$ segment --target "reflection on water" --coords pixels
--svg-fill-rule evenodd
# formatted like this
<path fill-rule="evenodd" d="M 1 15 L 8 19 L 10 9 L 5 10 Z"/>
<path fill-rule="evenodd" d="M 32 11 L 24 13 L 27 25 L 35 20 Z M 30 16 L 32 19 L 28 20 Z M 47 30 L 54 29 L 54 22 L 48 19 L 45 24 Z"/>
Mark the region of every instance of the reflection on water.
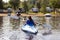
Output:
<path fill-rule="evenodd" d="M 24 24 L 23 19 L 24 18 L 26 19 L 28 17 L 21 17 L 22 18 L 17 20 L 13 19 L 10 19 L 10 17 L 0 17 L 0 31 L 1 33 L 2 29 L 7 28 L 9 31 L 9 28 L 16 29 L 23 25 Z M 54 29 L 55 28 L 60 28 L 60 17 L 56 16 L 58 17 L 52 17 L 51 21 L 50 22 Z M 43 24 L 45 21 L 44 17 L 31 17 L 35 20 L 34 21 L 38 22 L 38 24 L 42 24 L 41 23 Z"/>
<path fill-rule="evenodd" d="M 0 20 L 0 29 L 2 27 L 3 21 L 3 17 L 1 15 Z"/>
<path fill-rule="evenodd" d="M 1 36 L 3 29 L 2 31 L 3 24 L 2 26 L 3 22 L 3 17 L 1 15 L 0 20 L 0 34 Z"/>
<path fill-rule="evenodd" d="M 55 27 L 58 29 L 60 29 L 60 16 L 56 16 L 54 22 L 55 20 Z"/>
<path fill-rule="evenodd" d="M 7 27 L 5 26 L 12 27 L 14 28 L 12 29 L 16 28 L 20 28 L 18 27 L 24 23 L 23 21 L 23 18 L 26 19 L 28 18 L 26 17 L 20 17 L 22 18 L 17 20 L 13 19 L 10 19 L 10 17 L 0 17 L 0 30 L 2 26 L 3 27 Z M 58 17 L 52 17 L 50 21 L 50 22 L 53 27 L 54 28 L 60 28 L 59 25 L 60 27 L 60 17 L 56 16 Z M 32 17 L 34 21 L 38 22 L 38 24 L 41 24 L 42 22 L 42 24 L 46 21 L 44 17 L 40 16 L 42 17 Z M 57 26 L 58 26 L 59 27 L 57 27 Z"/>
<path fill-rule="evenodd" d="M 20 25 L 20 19 L 12 19 L 11 17 L 10 22 L 11 26 L 12 24 L 13 29 L 18 29 Z"/>

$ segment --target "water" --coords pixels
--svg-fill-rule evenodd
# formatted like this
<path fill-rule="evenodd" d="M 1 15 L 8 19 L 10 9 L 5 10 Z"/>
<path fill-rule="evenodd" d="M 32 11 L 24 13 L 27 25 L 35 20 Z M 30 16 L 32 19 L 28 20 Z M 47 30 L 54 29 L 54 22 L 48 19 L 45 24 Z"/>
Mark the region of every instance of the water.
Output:
<path fill-rule="evenodd" d="M 0 17 L 0 40 L 22 40 L 24 35 L 25 38 L 24 34 L 20 29 L 25 22 L 26 21 L 23 21 L 24 16 L 23 18 L 22 16 L 20 20 L 9 19 L 11 18 L 8 16 L 4 16 L 6 17 Z M 43 29 L 42 27 L 42 30 L 40 30 L 42 26 L 39 24 L 43 24 L 45 21 L 44 17 L 33 17 L 34 21 L 37 22 L 37 27 L 39 28 L 39 32 L 37 36 L 35 36 L 34 40 L 60 40 L 60 30 L 57 29 L 59 29 L 60 29 L 60 17 L 52 17 L 51 21 L 50 22 L 54 29 L 56 29 L 56 30 L 53 30 L 52 28 L 52 33 L 53 34 L 44 36 L 42 35 Z M 27 17 L 26 16 L 26 18 L 27 18 Z M 57 27 L 57 25 L 58 25 L 58 26 Z M 48 37 L 50 38 L 47 38 Z"/>

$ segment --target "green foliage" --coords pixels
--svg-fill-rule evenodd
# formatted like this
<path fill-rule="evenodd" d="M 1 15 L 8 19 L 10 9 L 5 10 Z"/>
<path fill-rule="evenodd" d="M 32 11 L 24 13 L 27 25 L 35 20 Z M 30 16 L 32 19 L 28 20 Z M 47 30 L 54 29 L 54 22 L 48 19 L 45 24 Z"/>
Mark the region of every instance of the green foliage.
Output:
<path fill-rule="evenodd" d="M 0 0 L 0 9 L 3 9 L 3 4 L 2 0 Z"/>
<path fill-rule="evenodd" d="M 60 8 L 60 0 L 50 0 L 49 5 L 54 8 Z"/>
<path fill-rule="evenodd" d="M 35 4 L 37 0 L 30 0 L 30 3 L 34 5 L 35 5 Z"/>
<path fill-rule="evenodd" d="M 39 10 L 41 6 L 40 4 L 42 3 L 39 2 L 38 1 L 36 5 Z"/>
<path fill-rule="evenodd" d="M 25 12 L 29 11 L 28 6 L 28 4 L 25 0 L 23 3 L 23 7 L 25 10 Z"/>
<path fill-rule="evenodd" d="M 45 14 L 46 12 L 46 6 L 42 6 L 40 10 L 41 12 Z"/>
<path fill-rule="evenodd" d="M 3 1 L 3 8 L 6 9 L 10 7 L 11 8 L 12 8 L 10 4 L 9 6 L 9 3 L 4 3 Z"/>
<path fill-rule="evenodd" d="M 44 0 L 41 2 L 41 7 L 40 11 L 44 13 L 45 15 L 46 12 L 47 2 L 48 1 Z"/>
<path fill-rule="evenodd" d="M 16 9 L 19 8 L 20 0 L 10 0 L 9 2 L 12 7 L 12 8 Z"/>

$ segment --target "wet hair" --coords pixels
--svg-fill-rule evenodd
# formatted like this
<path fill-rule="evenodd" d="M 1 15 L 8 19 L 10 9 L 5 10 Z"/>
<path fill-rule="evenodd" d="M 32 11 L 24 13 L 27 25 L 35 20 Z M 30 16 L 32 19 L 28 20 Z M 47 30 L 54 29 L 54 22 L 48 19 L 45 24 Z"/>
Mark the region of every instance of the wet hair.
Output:
<path fill-rule="evenodd" d="M 30 17 L 32 16 L 27 17 L 29 18 L 29 20 L 34 22 L 32 18 Z M 36 25 L 35 22 L 34 25 Z"/>
<path fill-rule="evenodd" d="M 30 15 L 28 18 L 29 20 L 33 20 Z"/>

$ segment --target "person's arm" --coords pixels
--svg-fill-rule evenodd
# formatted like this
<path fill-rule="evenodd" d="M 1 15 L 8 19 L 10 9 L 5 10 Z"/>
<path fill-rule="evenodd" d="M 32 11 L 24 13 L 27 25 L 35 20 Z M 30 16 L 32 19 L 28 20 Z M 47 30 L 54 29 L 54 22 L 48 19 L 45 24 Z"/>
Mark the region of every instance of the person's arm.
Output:
<path fill-rule="evenodd" d="M 34 26 L 36 26 L 36 22 L 33 21 Z"/>

